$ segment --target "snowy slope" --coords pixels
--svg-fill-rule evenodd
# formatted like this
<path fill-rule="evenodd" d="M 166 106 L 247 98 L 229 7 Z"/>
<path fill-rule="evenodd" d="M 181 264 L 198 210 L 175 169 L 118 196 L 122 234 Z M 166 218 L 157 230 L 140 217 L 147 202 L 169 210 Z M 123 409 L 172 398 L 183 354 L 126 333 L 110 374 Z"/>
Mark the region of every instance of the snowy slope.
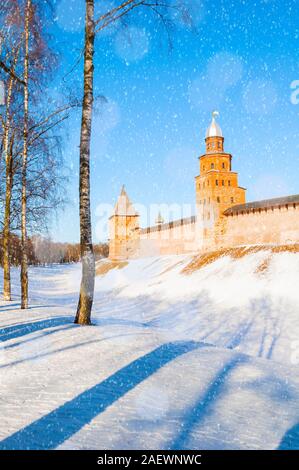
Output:
<path fill-rule="evenodd" d="M 191 260 L 191 256 L 172 256 L 131 261 L 127 266 L 97 277 L 93 317 L 94 325 L 90 327 L 75 326 L 72 321 L 75 310 L 80 279 L 80 265 L 31 268 L 31 309 L 19 311 L 18 272 L 13 271 L 14 299 L 11 303 L 0 302 L 0 369 L 1 389 L 0 412 L 0 448 L 76 448 L 80 449 L 169 448 L 220 449 L 299 448 L 299 289 L 299 253 L 272 253 L 261 251 L 237 259 L 224 256 L 188 275 L 181 273 Z M 258 269 L 267 259 L 267 269 Z"/>

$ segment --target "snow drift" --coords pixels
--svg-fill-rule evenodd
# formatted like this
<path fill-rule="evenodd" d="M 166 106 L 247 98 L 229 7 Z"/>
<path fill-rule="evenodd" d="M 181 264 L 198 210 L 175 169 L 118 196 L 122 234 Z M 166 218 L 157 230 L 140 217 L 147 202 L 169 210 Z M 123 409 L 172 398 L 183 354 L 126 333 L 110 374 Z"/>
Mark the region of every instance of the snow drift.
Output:
<path fill-rule="evenodd" d="M 202 258 L 187 255 L 143 259 L 117 264 L 102 260 L 97 266 L 96 291 L 93 313 L 93 327 L 82 327 L 73 324 L 80 280 L 80 265 L 31 268 L 31 309 L 19 311 L 18 270 L 13 270 L 14 300 L 10 303 L 1 301 L 0 336 L 1 421 L 0 428 L 0 449 L 131 449 L 224 449 L 299 448 L 299 345 L 298 341 L 299 323 L 299 254 L 296 249 L 245 248 L 238 253 L 228 252 Z"/>

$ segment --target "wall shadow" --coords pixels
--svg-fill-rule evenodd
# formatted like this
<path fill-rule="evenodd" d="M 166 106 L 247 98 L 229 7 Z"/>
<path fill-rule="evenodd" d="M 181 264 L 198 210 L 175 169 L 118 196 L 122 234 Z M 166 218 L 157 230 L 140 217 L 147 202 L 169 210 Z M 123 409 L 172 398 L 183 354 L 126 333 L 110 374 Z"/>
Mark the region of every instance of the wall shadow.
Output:
<path fill-rule="evenodd" d="M 204 343 L 188 341 L 181 342 L 166 343 L 147 354 L 135 360 L 112 375 L 51 412 L 0 442 L 0 449 L 22 450 L 31 449 L 51 450 L 57 447 L 87 424 L 99 414 L 103 412 L 115 402 L 161 368 L 176 358 L 197 348 L 204 347 Z"/>

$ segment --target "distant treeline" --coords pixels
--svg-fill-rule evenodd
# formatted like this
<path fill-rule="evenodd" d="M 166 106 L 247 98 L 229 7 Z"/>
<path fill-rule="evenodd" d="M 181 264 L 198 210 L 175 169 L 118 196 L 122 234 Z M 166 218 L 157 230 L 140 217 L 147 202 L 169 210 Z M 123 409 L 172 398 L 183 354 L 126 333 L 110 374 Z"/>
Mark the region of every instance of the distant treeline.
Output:
<path fill-rule="evenodd" d="M 28 263 L 31 265 L 43 265 L 55 263 L 71 263 L 80 261 L 80 244 L 55 242 L 50 239 L 37 236 L 34 236 L 28 239 L 27 251 L 28 255 Z M 21 240 L 16 234 L 10 234 L 10 263 L 14 266 L 19 266 L 21 261 Z M 104 257 L 108 257 L 109 252 L 109 248 L 107 243 L 94 244 L 94 251 L 96 260 Z M 3 238 L 1 233 L 0 236 L 0 263 L 3 267 Z"/>

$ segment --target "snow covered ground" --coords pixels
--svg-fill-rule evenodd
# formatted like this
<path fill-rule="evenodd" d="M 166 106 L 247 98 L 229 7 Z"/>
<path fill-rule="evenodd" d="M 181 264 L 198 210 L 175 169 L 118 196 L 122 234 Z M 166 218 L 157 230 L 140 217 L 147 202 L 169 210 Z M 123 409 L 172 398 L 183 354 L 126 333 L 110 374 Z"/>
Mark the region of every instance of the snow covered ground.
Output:
<path fill-rule="evenodd" d="M 236 259 L 224 256 L 187 276 L 181 272 L 191 260 L 192 256 L 171 256 L 131 261 L 127 266 L 97 277 L 93 316 L 94 326 L 82 327 L 73 324 L 80 278 L 80 265 L 32 268 L 30 273 L 31 307 L 26 311 L 19 311 L 18 270 L 13 271 L 14 299 L 11 303 L 0 301 L 0 376 L 1 384 L 0 407 L 0 449 L 9 449 L 247 449 L 299 448 L 299 253 L 272 253 L 261 251 Z"/>

